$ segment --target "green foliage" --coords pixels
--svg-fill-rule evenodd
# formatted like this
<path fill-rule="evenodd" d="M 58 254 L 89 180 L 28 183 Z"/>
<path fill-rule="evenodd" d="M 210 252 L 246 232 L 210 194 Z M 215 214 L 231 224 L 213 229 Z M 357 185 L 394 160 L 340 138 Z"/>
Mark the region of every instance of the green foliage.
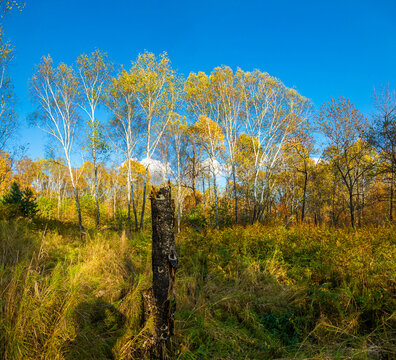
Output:
<path fill-rule="evenodd" d="M 12 216 L 20 216 L 32 218 L 38 211 L 35 196 L 30 188 L 26 188 L 22 192 L 17 182 L 12 182 L 10 191 L 2 199 L 3 204 L 11 206 L 11 212 Z"/>
<path fill-rule="evenodd" d="M 271 334 L 272 336 L 280 338 L 281 340 L 286 346 L 295 345 L 299 342 L 299 338 L 300 332 L 296 327 L 293 320 L 294 315 L 289 313 L 285 313 L 280 316 L 273 314 L 259 314 L 258 316 L 259 320 L 263 325 Z"/>
<path fill-rule="evenodd" d="M 203 207 L 198 205 L 193 208 L 186 218 L 186 224 L 197 230 L 200 229 L 204 229 L 207 224 L 204 212 Z"/>
<path fill-rule="evenodd" d="M 180 319 L 182 336 L 180 350 L 183 358 L 253 358 L 352 358 L 391 357 L 395 355 L 394 338 L 390 329 L 394 326 L 395 307 L 396 303 L 392 295 L 395 272 L 396 240 L 392 229 L 351 231 L 305 227 L 286 229 L 282 227 L 265 227 L 256 225 L 222 230 L 207 230 L 204 235 L 192 232 L 185 233 L 179 243 L 183 276 L 179 281 Z"/>
<path fill-rule="evenodd" d="M 55 219 L 56 217 L 57 205 L 57 199 L 48 197 L 41 196 L 36 200 L 38 213 L 43 217 L 47 219 Z"/>
<path fill-rule="evenodd" d="M 233 210 L 230 205 L 231 204 L 227 201 L 220 201 L 218 205 L 218 210 L 219 224 L 220 228 L 225 228 L 223 227 L 231 226 L 235 221 L 232 215 Z M 212 205 L 209 211 L 209 215 L 210 223 L 214 225 L 216 224 L 215 213 L 215 207 L 216 206 Z"/>

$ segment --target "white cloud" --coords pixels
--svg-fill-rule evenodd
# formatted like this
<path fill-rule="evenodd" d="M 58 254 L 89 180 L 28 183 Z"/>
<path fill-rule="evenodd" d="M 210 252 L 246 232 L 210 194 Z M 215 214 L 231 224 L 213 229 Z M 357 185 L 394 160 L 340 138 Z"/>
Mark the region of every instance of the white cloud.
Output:
<path fill-rule="evenodd" d="M 167 180 L 173 173 L 173 172 L 168 162 L 165 164 L 157 160 L 150 158 L 146 158 L 140 161 L 140 163 L 146 168 L 148 167 L 151 177 L 151 183 L 155 185 L 159 185 L 163 182 Z"/>

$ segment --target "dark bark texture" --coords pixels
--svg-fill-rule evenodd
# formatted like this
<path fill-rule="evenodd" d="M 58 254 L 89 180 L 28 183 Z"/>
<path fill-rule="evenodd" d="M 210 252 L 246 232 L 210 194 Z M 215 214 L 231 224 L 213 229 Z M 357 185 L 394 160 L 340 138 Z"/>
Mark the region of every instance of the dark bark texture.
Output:
<path fill-rule="evenodd" d="M 171 198 L 171 191 L 170 186 L 161 188 L 158 190 L 153 189 L 151 196 L 152 222 L 152 260 L 153 282 L 152 288 L 143 292 L 145 322 L 150 316 L 154 316 L 154 327 L 149 351 L 151 359 L 163 359 L 168 357 L 170 346 L 170 339 L 173 335 L 174 331 L 174 314 L 176 306 L 174 288 L 175 274 L 178 263 L 175 244 L 174 227 L 175 222 L 174 211 L 174 203 Z"/>

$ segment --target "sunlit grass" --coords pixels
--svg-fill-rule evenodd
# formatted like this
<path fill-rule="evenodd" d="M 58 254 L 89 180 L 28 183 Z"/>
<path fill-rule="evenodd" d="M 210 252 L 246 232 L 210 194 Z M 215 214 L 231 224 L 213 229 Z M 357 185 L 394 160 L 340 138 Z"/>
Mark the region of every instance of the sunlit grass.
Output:
<path fill-rule="evenodd" d="M 389 358 L 396 356 L 395 312 L 396 236 L 393 228 L 373 229 L 368 228 L 356 231 L 299 227 L 288 229 L 281 227 L 249 226 L 199 232 L 186 230 L 176 239 L 181 263 L 176 278 L 177 303 L 176 330 L 173 352 L 176 359 L 272 359 L 277 358 L 354 359 Z M 139 348 L 144 342 L 151 324 L 142 325 L 142 306 L 141 291 L 149 287 L 151 279 L 150 233 L 130 234 L 124 232 L 89 230 L 83 239 L 76 228 L 59 223 L 45 224 L 32 223 L 22 220 L 0 223 L 1 266 L 0 271 L 0 357 L 6 359 L 124 359 L 139 358 Z"/>

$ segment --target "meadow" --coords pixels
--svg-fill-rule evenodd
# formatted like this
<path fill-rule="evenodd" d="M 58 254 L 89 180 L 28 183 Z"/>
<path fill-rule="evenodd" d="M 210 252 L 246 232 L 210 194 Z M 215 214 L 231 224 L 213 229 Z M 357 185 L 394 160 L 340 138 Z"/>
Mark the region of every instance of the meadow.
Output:
<path fill-rule="evenodd" d="M 304 226 L 249 225 L 225 228 L 221 230 L 185 228 L 176 238 L 180 264 L 176 277 L 177 307 L 172 359 L 392 359 L 396 357 L 396 237 L 394 227 L 350 229 Z M 138 352 L 149 332 L 150 322 L 142 325 L 142 291 L 151 285 L 151 231 L 129 233 L 124 231 L 88 229 L 83 237 L 75 224 L 57 221 L 18 219 L 0 221 L 0 359 L 85 359 L 139 359 Z"/>

